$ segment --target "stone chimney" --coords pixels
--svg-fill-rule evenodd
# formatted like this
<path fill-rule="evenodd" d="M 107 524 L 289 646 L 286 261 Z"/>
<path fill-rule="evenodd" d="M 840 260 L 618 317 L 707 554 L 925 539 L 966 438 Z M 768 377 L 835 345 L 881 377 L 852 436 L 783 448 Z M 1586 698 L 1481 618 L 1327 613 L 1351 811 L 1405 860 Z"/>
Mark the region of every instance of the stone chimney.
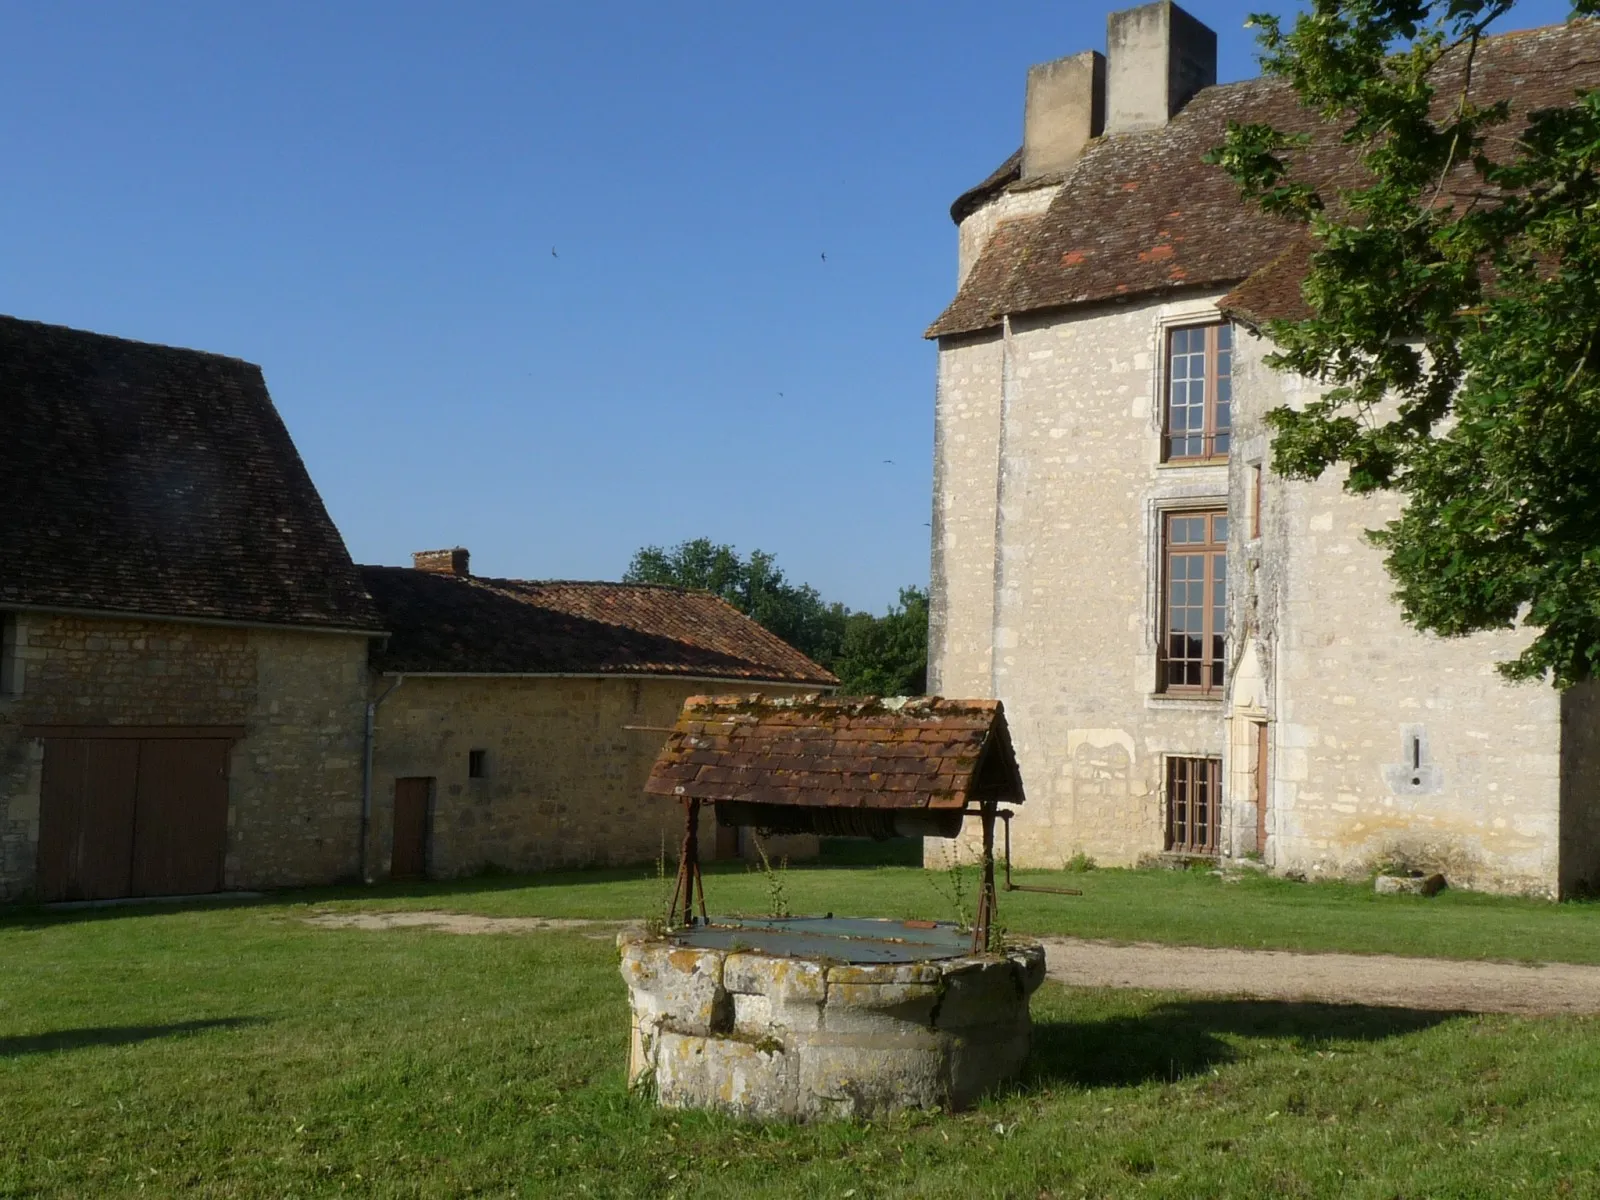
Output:
<path fill-rule="evenodd" d="M 470 552 L 461 546 L 447 549 L 414 552 L 412 556 L 414 569 L 435 573 L 466 577 L 470 576 L 469 565 Z"/>
<path fill-rule="evenodd" d="M 1106 59 L 1097 52 L 1088 51 L 1030 67 L 1027 80 L 1021 177 L 1027 179 L 1063 172 L 1077 160 L 1090 140 L 1103 132 Z"/>
<path fill-rule="evenodd" d="M 1166 124 L 1198 90 L 1216 83 L 1217 37 L 1213 30 L 1168 0 L 1160 1 L 1109 15 L 1107 35 L 1108 62 L 1105 133 L 1112 134 L 1156 128 Z"/>

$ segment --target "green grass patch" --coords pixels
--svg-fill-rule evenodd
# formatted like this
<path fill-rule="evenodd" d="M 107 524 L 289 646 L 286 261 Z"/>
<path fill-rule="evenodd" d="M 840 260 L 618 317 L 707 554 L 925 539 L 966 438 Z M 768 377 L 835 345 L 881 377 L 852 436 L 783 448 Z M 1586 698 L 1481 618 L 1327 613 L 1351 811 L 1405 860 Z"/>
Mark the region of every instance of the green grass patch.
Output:
<path fill-rule="evenodd" d="M 1017 882 L 1082 890 L 1082 896 L 1001 893 L 1000 922 L 1009 932 L 1190 945 L 1428 956 L 1464 959 L 1600 963 L 1600 903 L 1555 903 L 1451 890 L 1434 898 L 1377 896 L 1368 885 L 1294 882 L 1250 872 L 1228 883 L 1204 871 L 1100 870 L 1076 872 L 1018 871 Z M 297 893 L 292 900 L 405 909 L 438 909 L 494 915 L 632 919 L 661 912 L 671 889 L 671 868 L 664 885 L 654 866 L 494 877 L 452 882 Z M 792 866 L 782 873 L 786 900 L 795 914 L 882 915 L 929 919 L 953 919 L 946 873 L 914 867 L 864 865 L 849 867 Z M 707 903 L 713 913 L 765 914 L 770 906 L 768 883 L 760 871 L 738 864 L 713 864 L 705 867 Z M 969 868 L 965 891 L 970 904 L 975 895 L 976 874 Z"/>
<path fill-rule="evenodd" d="M 0 936 L 0 1196 L 198 1195 L 203 1196 L 1005 1197 L 1262 1195 L 1379 1197 L 1591 1194 L 1600 1164 L 1600 1020 L 1536 1020 L 1330 1005 L 1215 1000 L 1043 987 L 1034 1004 L 1036 1050 L 1028 1078 L 968 1115 L 919 1114 L 871 1124 L 748 1125 L 706 1114 L 661 1112 L 625 1091 L 626 1001 L 609 938 L 578 933 L 464 936 L 417 930 L 361 931 L 308 927 L 311 905 L 298 895 L 251 906 L 10 916 Z M 416 906 L 559 915 L 633 915 L 651 891 L 646 880 L 584 878 L 367 895 L 366 908 Z M 1009 897 L 1008 914 L 1080 933 L 1085 915 L 1101 914 L 1096 932 L 1127 931 L 1104 915 L 1138 899 L 1165 913 L 1213 896 L 1204 881 L 1093 873 L 1076 879 L 1123 889 L 1073 899 Z M 921 893 L 899 874 L 865 871 L 791 872 L 807 904 L 880 910 L 886 894 L 909 906 Z M 712 896 L 759 901 L 760 877 L 728 874 L 707 881 Z M 1415 910 L 1418 922 L 1525 910 L 1457 903 Z M 1245 912 L 1309 902 L 1229 889 L 1224 897 Z M 1384 915 L 1342 892 L 1315 892 L 1331 913 Z M 1600 912 L 1528 908 L 1533 917 L 1593 920 Z"/>

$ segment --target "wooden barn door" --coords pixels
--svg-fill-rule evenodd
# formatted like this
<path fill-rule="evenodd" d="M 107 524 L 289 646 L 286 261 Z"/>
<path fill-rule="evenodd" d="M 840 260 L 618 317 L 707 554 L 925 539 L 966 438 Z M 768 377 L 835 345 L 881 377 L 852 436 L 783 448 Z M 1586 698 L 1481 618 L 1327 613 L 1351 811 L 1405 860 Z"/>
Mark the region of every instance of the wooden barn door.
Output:
<path fill-rule="evenodd" d="M 430 777 L 398 778 L 395 783 L 393 847 L 390 874 L 393 879 L 422 878 L 426 868 L 429 799 L 433 781 Z"/>
<path fill-rule="evenodd" d="M 87 900 L 213 892 L 222 889 L 227 830 L 228 756 L 239 730 L 202 727 L 181 730 L 116 727 L 99 729 L 59 727 L 39 729 L 45 748 L 41 793 L 41 826 L 38 859 L 38 890 L 42 901 Z"/>
<path fill-rule="evenodd" d="M 216 891 L 222 889 L 227 817 L 227 763 L 229 742 L 205 739 L 154 739 L 140 743 L 137 801 L 132 849 L 131 896 L 184 895 Z"/>
<path fill-rule="evenodd" d="M 115 739 L 64 738 L 46 740 L 41 789 L 41 823 L 38 856 L 38 891 L 43 901 L 110 899 L 129 895 L 139 750 L 138 741 Z"/>

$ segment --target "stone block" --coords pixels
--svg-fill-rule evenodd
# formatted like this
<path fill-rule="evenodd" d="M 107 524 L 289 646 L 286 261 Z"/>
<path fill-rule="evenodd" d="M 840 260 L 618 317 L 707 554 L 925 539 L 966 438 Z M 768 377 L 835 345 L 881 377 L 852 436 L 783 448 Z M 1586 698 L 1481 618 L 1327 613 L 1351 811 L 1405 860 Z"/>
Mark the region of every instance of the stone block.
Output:
<path fill-rule="evenodd" d="M 893 1039 L 880 1042 L 845 1042 L 812 1040 L 798 1048 L 798 1110 L 794 1115 L 803 1119 L 828 1118 L 870 1118 L 905 1109 L 936 1109 L 948 1106 L 950 1092 L 948 1046 L 937 1042 L 922 1046 L 906 1046 Z"/>
<path fill-rule="evenodd" d="M 641 1024 L 664 1023 L 681 1032 L 707 1034 L 732 1028 L 732 1008 L 722 984 L 723 951 L 682 948 L 657 939 L 639 938 L 622 946 L 621 971 L 630 991 L 634 1011 Z"/>
<path fill-rule="evenodd" d="M 1385 895 L 1409 894 L 1431 897 L 1448 887 L 1445 876 L 1436 873 L 1428 876 L 1398 876 L 1380 875 L 1375 878 L 1374 889 L 1378 894 Z"/>
<path fill-rule="evenodd" d="M 791 1055 L 776 1041 L 752 1041 L 723 1037 L 703 1037 L 663 1031 L 656 1049 L 654 1079 L 659 1103 L 665 1107 L 713 1109 L 756 1118 L 773 1118 L 791 1115 L 795 1106 L 794 1066 Z"/>

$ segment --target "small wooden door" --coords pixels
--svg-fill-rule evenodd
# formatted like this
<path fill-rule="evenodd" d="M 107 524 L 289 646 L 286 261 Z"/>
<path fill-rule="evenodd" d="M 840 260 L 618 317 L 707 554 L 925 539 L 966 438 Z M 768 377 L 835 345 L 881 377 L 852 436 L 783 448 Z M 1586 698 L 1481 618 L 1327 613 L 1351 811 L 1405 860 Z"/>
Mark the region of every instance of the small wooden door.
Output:
<path fill-rule="evenodd" d="M 395 782 L 393 847 L 390 876 L 395 879 L 419 878 L 425 873 L 429 820 L 429 802 L 433 781 L 430 777 L 399 778 Z"/>
<path fill-rule="evenodd" d="M 230 742 L 210 739 L 154 739 L 140 743 L 136 815 L 133 834 L 131 896 L 189 895 L 218 891 L 222 888 L 227 829 L 227 764 Z"/>
<path fill-rule="evenodd" d="M 1255 766 L 1254 784 L 1256 807 L 1256 850 L 1264 855 L 1267 846 L 1270 785 L 1268 770 L 1268 754 L 1269 750 L 1268 727 L 1267 723 L 1256 723 L 1256 735 Z"/>
<path fill-rule="evenodd" d="M 130 895 L 131 869 L 130 849 L 134 831 L 140 742 L 131 740 L 79 738 L 47 739 L 41 784 L 41 824 L 38 854 L 38 892 L 43 901 L 112 899 Z"/>

